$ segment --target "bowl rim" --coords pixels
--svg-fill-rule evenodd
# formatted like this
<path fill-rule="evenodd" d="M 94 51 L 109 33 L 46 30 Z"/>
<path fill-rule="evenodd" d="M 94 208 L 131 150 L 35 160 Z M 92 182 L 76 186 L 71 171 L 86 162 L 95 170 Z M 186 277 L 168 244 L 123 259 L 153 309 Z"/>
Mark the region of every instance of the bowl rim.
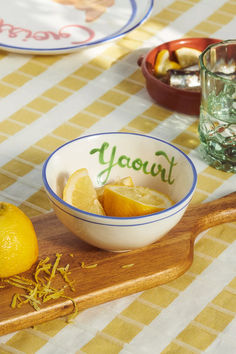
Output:
<path fill-rule="evenodd" d="M 46 160 L 43 165 L 42 170 L 42 179 L 45 187 L 49 194 L 58 202 L 64 206 L 75 212 L 78 212 L 85 216 L 96 217 L 102 220 L 124 220 L 122 221 L 128 220 L 130 221 L 143 219 L 145 220 L 156 215 L 162 215 L 174 209 L 185 202 L 191 195 L 194 191 L 196 186 L 197 180 L 197 172 L 194 164 L 190 158 L 182 151 L 174 145 L 162 139 L 149 135 L 142 134 L 138 133 L 122 132 L 109 131 L 111 132 L 93 133 L 95 134 L 84 135 L 77 138 L 69 141 L 60 146 L 51 153 Z M 193 175 L 193 179 L 190 190 L 188 192 L 181 200 L 170 207 L 158 212 L 150 214 L 138 216 L 130 217 L 116 217 L 112 216 L 100 215 L 88 212 L 81 209 L 77 208 L 66 202 L 55 193 L 50 186 L 47 180 L 46 173 L 48 164 L 51 159 L 58 151 L 62 149 L 66 146 L 76 141 L 104 135 L 130 135 L 134 136 L 143 137 L 154 140 L 159 141 L 170 146 L 174 149 L 178 151 L 188 162 L 192 170 Z M 172 214 L 166 217 L 172 216 Z M 51 198 L 49 199 L 53 202 Z M 86 219 L 85 221 L 90 221 Z"/>
<path fill-rule="evenodd" d="M 107 226 L 118 227 L 132 227 L 145 225 L 155 223 L 160 221 L 171 217 L 179 213 L 187 207 L 190 201 L 189 201 L 185 204 L 179 209 L 175 211 L 171 214 L 166 216 L 160 217 L 158 219 L 150 220 L 143 220 L 146 222 L 133 223 L 125 224 L 117 223 L 119 224 L 114 223 L 110 223 L 106 222 L 106 223 L 93 220 L 89 220 L 79 216 L 72 214 L 72 213 L 65 210 L 54 202 L 49 196 L 50 201 L 59 209 L 68 215 L 72 216 L 74 218 L 93 224 Z M 109 218 L 114 220 L 112 221 L 132 221 L 137 218 L 140 218 L 146 216 L 152 216 L 156 214 L 160 214 L 162 212 L 157 212 L 159 213 L 154 213 L 137 217 L 116 217 L 102 216 Z M 100 217 L 101 215 L 94 214 L 86 212 L 89 214 L 94 217 Z M 77 212 L 82 210 L 77 208 Z M 167 209 L 170 210 L 170 208 Z"/>

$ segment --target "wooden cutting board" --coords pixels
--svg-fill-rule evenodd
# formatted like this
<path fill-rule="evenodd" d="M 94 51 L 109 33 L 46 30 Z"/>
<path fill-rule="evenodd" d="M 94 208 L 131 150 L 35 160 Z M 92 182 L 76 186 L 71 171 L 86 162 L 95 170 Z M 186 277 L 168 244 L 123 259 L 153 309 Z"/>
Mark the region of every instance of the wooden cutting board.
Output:
<path fill-rule="evenodd" d="M 189 207 L 178 225 L 159 241 L 147 247 L 124 253 L 114 253 L 101 250 L 88 245 L 77 238 L 62 225 L 53 212 L 32 219 L 38 237 L 39 245 L 39 259 L 49 256 L 53 263 L 56 253 L 63 253 L 60 264 L 64 266 L 69 263 L 71 272 L 70 278 L 75 280 L 75 292 L 68 290 L 67 295 L 73 298 L 78 305 L 79 311 L 102 303 L 169 282 L 183 274 L 192 265 L 194 250 L 194 240 L 200 232 L 213 226 L 226 222 L 236 221 L 236 192 L 212 202 Z M 39 311 L 35 311 L 30 305 L 26 304 L 20 308 L 12 309 L 10 305 L 13 294 L 19 290 L 9 284 L 7 287 L 0 289 L 0 336 L 20 329 L 29 327 L 71 313 L 74 309 L 72 301 L 64 298 L 50 301 L 44 304 Z M 81 268 L 81 261 L 86 265 L 98 264 L 93 268 Z M 34 271 L 34 266 L 30 271 L 23 275 L 28 278 Z M 58 284 L 62 281 L 60 277 L 55 280 Z"/>

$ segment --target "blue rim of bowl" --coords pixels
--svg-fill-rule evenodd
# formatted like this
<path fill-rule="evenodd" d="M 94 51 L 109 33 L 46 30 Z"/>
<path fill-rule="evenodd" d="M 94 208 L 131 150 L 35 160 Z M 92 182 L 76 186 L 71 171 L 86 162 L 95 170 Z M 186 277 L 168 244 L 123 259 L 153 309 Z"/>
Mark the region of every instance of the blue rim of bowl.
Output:
<path fill-rule="evenodd" d="M 196 186 L 197 180 L 197 172 L 195 167 L 192 161 L 185 153 L 175 146 L 168 142 L 159 138 L 153 136 L 135 133 L 121 132 L 105 132 L 103 133 L 97 133 L 89 135 L 82 136 L 78 138 L 71 140 L 57 148 L 54 152 L 51 153 L 43 165 L 42 172 L 42 177 L 44 185 L 46 189 L 53 198 L 66 207 L 76 212 L 80 212 L 83 215 L 94 217 L 105 220 L 140 220 L 140 219 L 144 220 L 148 218 L 152 217 L 157 214 L 160 215 L 174 209 L 187 200 L 193 192 Z M 74 142 L 78 140 L 86 139 L 91 138 L 98 136 L 102 136 L 104 135 L 129 135 L 143 137 L 154 140 L 159 141 L 170 146 L 176 150 L 183 155 L 188 162 L 192 169 L 193 176 L 193 180 L 192 185 L 189 191 L 183 199 L 176 203 L 172 206 L 162 211 L 155 213 L 141 216 L 131 217 L 118 217 L 106 216 L 90 213 L 82 210 L 71 205 L 67 203 L 62 199 L 52 190 L 47 181 L 46 174 L 47 165 L 52 157 L 57 151 Z M 66 212 L 65 210 L 62 211 Z"/>
<path fill-rule="evenodd" d="M 89 47 L 94 45 L 98 45 L 110 41 L 115 40 L 125 35 L 138 27 L 148 18 L 151 13 L 154 4 L 154 0 L 149 0 L 150 4 L 146 12 L 139 22 L 138 21 L 135 25 L 130 28 L 126 30 L 124 30 L 131 22 L 135 16 L 136 10 L 137 12 L 137 7 L 136 0 L 130 0 L 132 9 L 132 12 L 130 17 L 126 24 L 117 31 L 110 35 L 99 40 L 73 46 L 58 48 L 31 48 L 15 46 L 4 44 L 0 42 L 0 48 L 4 49 L 4 48 L 9 50 L 10 49 L 14 50 L 14 49 L 18 52 L 26 52 L 33 53 L 31 52 L 38 53 L 46 53 L 61 52 L 61 53 L 79 49 L 80 48 Z"/>
<path fill-rule="evenodd" d="M 176 214 L 177 214 L 186 208 L 190 202 L 190 200 L 183 206 L 179 209 L 170 215 L 166 216 L 164 216 L 161 218 L 141 223 L 128 224 L 112 224 L 106 223 L 106 224 L 95 221 L 88 220 L 81 217 L 75 215 L 66 211 L 58 205 L 49 197 L 50 200 L 52 204 L 53 204 L 59 209 L 68 215 L 72 216 L 72 217 L 83 221 L 84 222 L 85 222 L 98 225 L 103 225 L 115 227 L 127 227 L 140 226 L 155 223 L 160 221 L 171 217 Z M 124 220 L 131 219 L 136 219 L 141 217 L 136 217 L 130 218 L 132 217 L 127 218 L 123 217 L 124 218 L 118 217 L 120 218 L 116 218 L 116 221 L 118 219 Z M 147 216 L 154 215 L 157 213 L 154 213 L 153 214 L 145 215 Z M 107 217 L 112 219 L 115 219 L 115 217 Z M 97 214 L 93 214 L 91 215 L 95 215 Z M 160 212 L 158 213 L 159 215 L 160 213 Z M 76 209 L 79 210 L 81 209 Z"/>

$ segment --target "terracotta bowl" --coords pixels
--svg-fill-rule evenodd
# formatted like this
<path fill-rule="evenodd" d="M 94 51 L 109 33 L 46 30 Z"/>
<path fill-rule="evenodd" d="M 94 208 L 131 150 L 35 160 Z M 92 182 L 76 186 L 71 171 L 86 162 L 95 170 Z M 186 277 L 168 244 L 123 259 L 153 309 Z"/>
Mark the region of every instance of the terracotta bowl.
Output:
<path fill-rule="evenodd" d="M 209 38 L 186 38 L 184 39 L 180 39 L 164 43 L 161 45 L 156 47 L 147 53 L 146 57 L 140 57 L 138 61 L 138 65 L 141 66 L 142 72 L 146 80 L 146 87 L 149 94 L 158 104 L 168 109 L 189 115 L 199 115 L 200 104 L 201 96 L 200 92 L 183 89 L 179 89 L 171 86 L 163 82 L 154 76 L 154 65 L 156 57 L 159 51 L 165 49 L 169 50 L 171 60 L 173 60 L 174 51 L 182 47 L 190 47 L 202 51 L 211 44 L 222 41 L 221 40 Z"/>

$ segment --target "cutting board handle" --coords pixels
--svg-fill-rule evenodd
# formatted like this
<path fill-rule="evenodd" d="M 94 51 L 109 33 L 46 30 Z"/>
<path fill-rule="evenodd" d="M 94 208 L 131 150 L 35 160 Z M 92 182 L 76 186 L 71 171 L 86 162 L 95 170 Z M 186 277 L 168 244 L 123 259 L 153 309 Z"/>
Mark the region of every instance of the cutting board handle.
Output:
<path fill-rule="evenodd" d="M 223 223 L 236 221 L 236 192 L 232 193 L 227 195 L 223 197 L 210 202 L 205 203 L 192 206 L 189 216 L 193 221 L 189 220 L 193 227 L 194 232 L 193 233 L 193 239 L 201 232 L 209 228 Z"/>

